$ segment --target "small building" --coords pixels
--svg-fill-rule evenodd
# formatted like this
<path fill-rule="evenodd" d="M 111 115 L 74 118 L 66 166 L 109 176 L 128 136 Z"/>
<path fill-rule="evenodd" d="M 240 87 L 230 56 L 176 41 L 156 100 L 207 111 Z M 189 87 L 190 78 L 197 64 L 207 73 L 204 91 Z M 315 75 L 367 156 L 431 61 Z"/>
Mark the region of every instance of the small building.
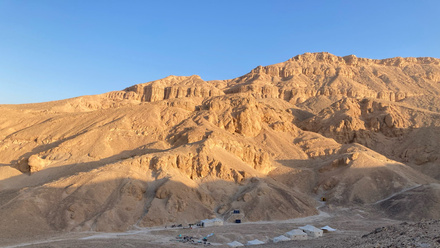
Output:
<path fill-rule="evenodd" d="M 200 223 L 202 227 L 217 226 L 222 226 L 223 224 L 223 220 L 219 219 L 220 218 L 216 218 L 214 219 L 207 219 L 200 221 Z"/>
<path fill-rule="evenodd" d="M 257 239 L 255 239 L 250 241 L 249 241 L 245 244 L 248 245 L 258 245 L 266 243 Z"/>
<path fill-rule="evenodd" d="M 323 236 L 323 230 L 317 228 L 311 225 L 305 225 L 307 226 L 300 227 L 298 228 L 305 232 L 308 236 L 313 237 L 319 237 Z"/>
<path fill-rule="evenodd" d="M 273 243 L 283 242 L 285 241 L 289 241 L 291 240 L 287 237 L 283 235 L 281 235 L 272 239 Z"/>
<path fill-rule="evenodd" d="M 307 240 L 308 235 L 303 231 L 299 229 L 294 229 L 290 231 L 285 233 L 284 235 L 292 240 Z"/>
<path fill-rule="evenodd" d="M 234 241 L 226 244 L 230 247 L 241 247 L 245 246 L 241 243 L 237 241 Z"/>

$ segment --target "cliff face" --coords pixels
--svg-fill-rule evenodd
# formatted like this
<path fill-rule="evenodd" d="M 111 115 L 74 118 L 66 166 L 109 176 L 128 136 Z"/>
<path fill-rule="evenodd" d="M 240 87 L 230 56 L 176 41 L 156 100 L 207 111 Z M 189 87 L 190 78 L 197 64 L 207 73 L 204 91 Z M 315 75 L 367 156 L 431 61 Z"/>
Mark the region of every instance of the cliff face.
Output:
<path fill-rule="evenodd" d="M 219 83 L 215 81 L 205 81 L 197 76 L 184 77 L 172 76 L 148 83 L 135 85 L 121 91 L 112 92 L 107 94 L 109 98 L 117 100 L 125 99 L 146 102 L 152 102 L 170 99 L 190 97 L 200 97 L 204 98 L 226 94 L 243 93 L 249 94 L 257 98 L 279 98 L 295 104 L 304 102 L 311 98 L 318 96 L 332 97 L 367 98 L 373 98 L 399 102 L 409 98 L 418 98 L 428 95 L 438 95 L 440 91 L 440 60 L 433 58 L 403 58 L 399 57 L 382 60 L 359 58 L 353 55 L 340 57 L 327 53 L 307 53 L 295 57 L 283 63 L 267 66 L 258 66 L 249 73 L 241 77 Z"/>
<path fill-rule="evenodd" d="M 150 226 L 190 222 L 213 217 L 228 218 L 232 209 L 241 209 L 244 213 L 243 221 L 272 220 L 300 217 L 316 214 L 317 198 L 325 196 L 330 207 L 373 204 L 395 193 L 401 206 L 412 206 L 417 199 L 408 194 L 397 197 L 404 189 L 421 184 L 432 184 L 427 189 L 436 194 L 440 177 L 440 98 L 440 60 L 432 58 L 396 58 L 381 60 L 364 59 L 353 56 L 340 57 L 325 53 L 300 55 L 280 64 L 257 67 L 247 74 L 232 80 L 204 81 L 199 76 L 181 77 L 173 76 L 96 96 L 87 96 L 50 103 L 0 106 L 0 233 L 6 233 L 10 229 L 123 231 L 135 226 Z M 389 199 L 379 207 L 388 209 L 395 204 Z M 410 213 L 415 220 L 417 213 Z M 405 215 L 393 213 L 400 218 Z"/>
<path fill-rule="evenodd" d="M 169 76 L 169 77 L 149 83 L 135 85 L 125 89 L 124 91 L 119 91 L 108 93 L 108 97 L 112 99 L 119 100 L 125 99 L 130 100 L 136 100 L 144 102 L 151 102 L 179 98 L 190 98 L 199 97 L 203 98 L 221 95 L 224 93 L 212 85 L 203 80 L 198 76 L 182 77 L 184 76 Z"/>
<path fill-rule="evenodd" d="M 440 79 L 440 60 L 432 58 L 397 58 L 378 60 L 359 58 L 353 55 L 343 57 L 339 57 L 326 53 L 319 53 L 311 54 L 307 53 L 295 57 L 283 63 L 267 66 L 260 66 L 243 76 L 230 82 L 229 88 L 225 91 L 230 93 L 247 92 L 259 98 L 275 97 L 296 103 L 302 102 L 316 95 L 361 98 L 367 97 L 394 101 L 401 101 L 408 97 L 423 95 L 427 93 L 438 94 L 440 89 L 438 83 Z"/>

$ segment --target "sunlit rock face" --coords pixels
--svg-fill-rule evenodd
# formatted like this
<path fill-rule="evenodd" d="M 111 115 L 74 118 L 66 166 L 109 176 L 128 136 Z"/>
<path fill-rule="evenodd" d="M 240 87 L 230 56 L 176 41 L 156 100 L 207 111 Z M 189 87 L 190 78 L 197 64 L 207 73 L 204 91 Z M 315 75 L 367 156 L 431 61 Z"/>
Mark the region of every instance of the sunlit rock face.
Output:
<path fill-rule="evenodd" d="M 54 231 L 124 231 L 137 226 L 154 226 L 175 223 L 192 223 L 202 219 L 218 217 L 227 221 L 233 209 L 241 209 L 243 221 L 278 220 L 317 215 L 318 198 L 325 197 L 329 206 L 341 207 L 373 204 L 393 218 L 435 217 L 436 204 L 429 203 L 430 213 L 417 213 L 416 202 L 427 195 L 436 196 L 439 192 L 437 184 L 440 177 L 440 60 L 432 58 L 395 58 L 380 60 L 359 58 L 353 55 L 340 57 L 327 53 L 306 53 L 275 65 L 259 66 L 241 77 L 227 80 L 205 81 L 197 76 L 173 76 L 96 96 L 85 96 L 53 102 L 21 105 L 0 105 L 0 234 L 13 230 L 41 232 Z M 398 206 L 401 211 L 393 213 L 393 206 Z"/>

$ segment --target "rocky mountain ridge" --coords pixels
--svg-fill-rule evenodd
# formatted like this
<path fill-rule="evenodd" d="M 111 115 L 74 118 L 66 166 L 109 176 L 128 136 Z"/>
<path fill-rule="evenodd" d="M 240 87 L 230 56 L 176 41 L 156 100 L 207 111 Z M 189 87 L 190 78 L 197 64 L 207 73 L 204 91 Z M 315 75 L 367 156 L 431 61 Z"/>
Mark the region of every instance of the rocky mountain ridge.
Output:
<path fill-rule="evenodd" d="M 220 81 L 203 81 L 200 77 L 195 75 L 188 77 L 170 76 L 166 78 L 148 83 L 135 85 L 120 91 L 109 93 L 109 97 L 113 99 L 132 99 L 147 102 L 188 97 L 207 97 L 235 93 L 248 93 L 258 98 L 278 98 L 295 103 L 300 103 L 311 97 L 322 95 L 327 96 L 342 96 L 360 98 L 374 98 L 392 101 L 401 101 L 408 97 L 423 95 L 429 90 L 434 90 L 430 94 L 438 94 L 440 90 L 438 84 L 440 80 L 440 59 L 430 58 L 403 58 L 399 57 L 380 60 L 358 58 L 353 55 L 340 57 L 327 53 L 319 53 L 311 54 L 307 53 L 295 57 L 283 63 L 267 66 L 258 66 L 249 73 L 236 79 Z M 398 84 L 404 84 L 405 88 Z"/>
<path fill-rule="evenodd" d="M 440 131 L 440 60 L 432 58 L 396 58 L 381 60 L 364 59 L 353 56 L 340 57 L 326 53 L 306 53 L 279 64 L 258 67 L 237 79 L 206 81 L 197 76 L 184 77 L 173 76 L 96 96 L 86 96 L 47 103 L 20 105 L 0 105 L 0 226 L 8 227 L 4 235 L 13 230 L 40 232 L 55 230 L 123 231 L 138 226 L 153 226 L 181 222 L 189 223 L 211 217 L 227 218 L 233 209 L 241 209 L 245 214 L 243 221 L 276 220 L 316 215 L 320 197 L 324 197 L 328 206 L 336 208 L 368 205 L 394 218 L 410 217 L 415 220 L 420 217 L 440 218 L 440 212 L 416 213 L 413 208 L 424 194 L 438 195 L 440 174 Z M 393 206 L 403 206 L 397 213 Z"/>

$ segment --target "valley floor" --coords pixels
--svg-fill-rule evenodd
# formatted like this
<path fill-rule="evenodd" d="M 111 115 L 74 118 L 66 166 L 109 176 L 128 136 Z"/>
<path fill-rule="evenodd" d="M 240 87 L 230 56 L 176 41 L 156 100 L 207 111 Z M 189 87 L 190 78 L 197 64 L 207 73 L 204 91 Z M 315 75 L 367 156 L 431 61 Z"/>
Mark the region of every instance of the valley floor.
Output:
<path fill-rule="evenodd" d="M 402 222 L 384 218 L 365 209 L 349 209 L 345 208 L 331 209 L 323 207 L 319 215 L 282 221 L 256 222 L 237 224 L 225 224 L 224 226 L 188 229 L 164 227 L 148 228 L 141 228 L 122 233 L 73 232 L 67 233 L 58 233 L 43 237 L 35 237 L 33 241 L 19 236 L 4 240 L 0 244 L 1 248 L 24 247 L 54 248 L 61 247 L 101 247 L 105 248 L 122 247 L 201 247 L 205 245 L 186 244 L 175 241 L 175 237 L 179 235 L 200 238 L 213 233 L 208 239 L 212 246 L 221 247 L 228 247 L 226 244 L 235 240 L 244 244 L 248 241 L 256 239 L 266 242 L 266 244 L 254 247 L 343 247 L 347 244 L 356 247 L 374 247 L 378 244 L 381 248 L 380 242 L 375 245 L 363 241 L 361 237 L 376 230 L 389 230 L 380 227 L 393 225 L 398 226 Z M 271 239 L 293 229 L 307 224 L 311 224 L 317 227 L 329 226 L 338 230 L 334 232 L 324 233 L 323 237 L 301 241 L 289 241 L 275 244 L 271 243 Z M 440 223 L 436 223 L 433 227 L 439 229 Z M 423 246 L 427 248 L 436 246 Z"/>

